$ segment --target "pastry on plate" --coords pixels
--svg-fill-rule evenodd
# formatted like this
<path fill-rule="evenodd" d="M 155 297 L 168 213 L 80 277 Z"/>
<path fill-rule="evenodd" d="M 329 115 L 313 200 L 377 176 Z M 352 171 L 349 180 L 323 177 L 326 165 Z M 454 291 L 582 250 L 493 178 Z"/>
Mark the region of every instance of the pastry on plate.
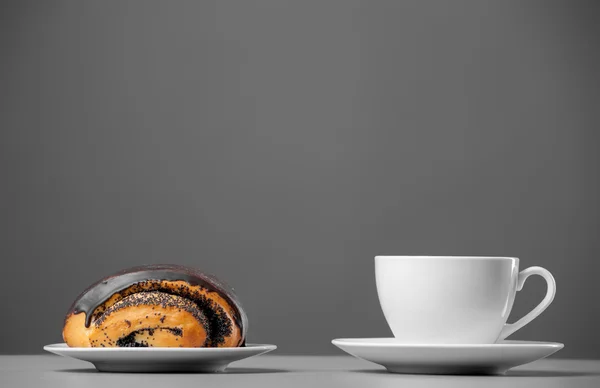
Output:
<path fill-rule="evenodd" d="M 192 268 L 175 265 L 145 265 L 124 270 L 100 280 L 83 291 L 71 306 L 65 319 L 63 337 L 68 346 L 73 347 L 238 347 L 246 345 L 247 317 L 237 297 L 231 288 L 215 277 Z"/>

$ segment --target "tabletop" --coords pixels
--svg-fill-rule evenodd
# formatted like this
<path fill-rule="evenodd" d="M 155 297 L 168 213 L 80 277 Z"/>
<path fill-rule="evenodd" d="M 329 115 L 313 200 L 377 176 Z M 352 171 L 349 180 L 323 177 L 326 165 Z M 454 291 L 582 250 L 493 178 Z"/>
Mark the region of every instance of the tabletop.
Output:
<path fill-rule="evenodd" d="M 142 386 L 146 388 L 183 386 L 230 387 L 312 387 L 358 387 L 381 388 L 406 386 L 415 387 L 539 387 L 600 387 L 600 360 L 581 360 L 545 359 L 513 369 L 504 376 L 452 376 L 430 375 L 404 375 L 388 373 L 380 366 L 348 356 L 290 356 L 270 355 L 260 356 L 232 363 L 225 373 L 213 374 L 151 374 L 105 373 L 97 372 L 92 365 L 82 361 L 50 355 L 29 356 L 0 356 L 0 387 L 18 388 L 39 386 L 68 388 L 73 387 L 100 388 L 126 386 Z"/>

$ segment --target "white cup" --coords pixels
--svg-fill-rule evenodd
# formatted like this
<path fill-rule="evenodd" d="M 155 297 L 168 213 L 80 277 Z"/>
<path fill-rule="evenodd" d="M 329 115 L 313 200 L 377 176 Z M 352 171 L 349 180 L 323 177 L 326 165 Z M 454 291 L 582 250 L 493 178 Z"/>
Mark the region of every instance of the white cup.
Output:
<path fill-rule="evenodd" d="M 531 267 L 519 272 L 519 259 L 510 257 L 440 256 L 375 256 L 375 268 L 378 296 L 385 317 L 396 339 L 403 344 L 490 344 L 504 339 L 530 322 L 545 310 L 554 298 L 556 290 L 555 280 L 548 270 L 540 267 Z M 547 281 L 547 293 L 541 303 L 525 316 L 513 324 L 506 323 L 514 302 L 516 292 L 521 290 L 526 279 L 533 274 L 542 276 Z"/>

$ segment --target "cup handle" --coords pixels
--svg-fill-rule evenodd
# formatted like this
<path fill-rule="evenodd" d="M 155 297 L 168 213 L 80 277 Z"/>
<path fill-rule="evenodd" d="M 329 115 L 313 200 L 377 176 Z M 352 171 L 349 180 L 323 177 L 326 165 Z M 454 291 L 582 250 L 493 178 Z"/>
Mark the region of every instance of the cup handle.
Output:
<path fill-rule="evenodd" d="M 505 324 L 499 336 L 498 341 L 503 340 L 529 323 L 543 312 L 551 303 L 555 297 L 556 289 L 556 283 L 554 278 L 549 271 L 541 267 L 533 266 L 535 267 L 530 267 L 520 272 L 518 276 L 517 285 L 517 291 L 521 291 L 527 278 L 532 275 L 538 275 L 543 277 L 547 283 L 547 293 L 543 300 L 530 312 L 516 322 L 511 324 Z"/>

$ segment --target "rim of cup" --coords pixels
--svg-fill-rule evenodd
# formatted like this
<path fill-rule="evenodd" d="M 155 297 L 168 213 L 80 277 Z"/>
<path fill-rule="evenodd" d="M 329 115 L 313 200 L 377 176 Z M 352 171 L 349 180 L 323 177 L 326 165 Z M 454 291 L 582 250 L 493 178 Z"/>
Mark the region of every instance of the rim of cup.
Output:
<path fill-rule="evenodd" d="M 465 256 L 443 255 L 378 255 L 374 257 L 376 260 L 383 259 L 446 259 L 471 259 L 469 260 L 477 259 L 486 260 L 495 259 L 499 259 L 518 260 L 518 257 L 506 256 Z"/>

